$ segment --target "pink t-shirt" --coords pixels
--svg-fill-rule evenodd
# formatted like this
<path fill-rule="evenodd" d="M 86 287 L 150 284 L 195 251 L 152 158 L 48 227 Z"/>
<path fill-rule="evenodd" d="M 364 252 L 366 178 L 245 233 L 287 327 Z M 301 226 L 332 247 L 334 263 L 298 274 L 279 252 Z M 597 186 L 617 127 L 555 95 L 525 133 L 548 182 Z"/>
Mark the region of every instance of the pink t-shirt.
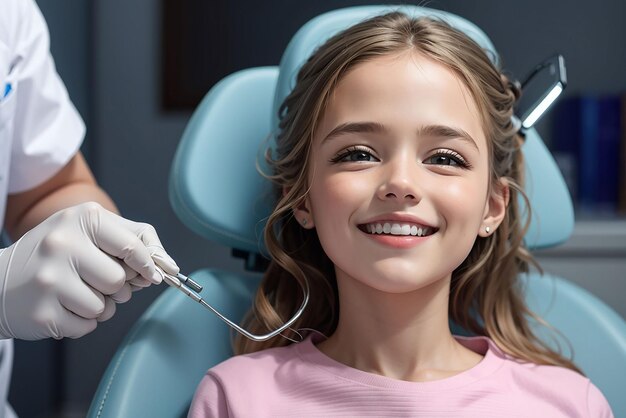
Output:
<path fill-rule="evenodd" d="M 586 378 L 566 368 L 517 362 L 503 352 L 487 337 L 455 337 L 460 343 L 485 357 L 475 367 L 450 377 L 430 382 L 412 382 L 393 379 L 351 368 L 328 357 L 318 350 L 310 337 L 299 343 L 231 358 L 209 370 L 197 389 L 189 413 L 190 417 L 369 417 L 394 416 L 447 417 L 614 417 L 607 401 L 600 391 Z"/>

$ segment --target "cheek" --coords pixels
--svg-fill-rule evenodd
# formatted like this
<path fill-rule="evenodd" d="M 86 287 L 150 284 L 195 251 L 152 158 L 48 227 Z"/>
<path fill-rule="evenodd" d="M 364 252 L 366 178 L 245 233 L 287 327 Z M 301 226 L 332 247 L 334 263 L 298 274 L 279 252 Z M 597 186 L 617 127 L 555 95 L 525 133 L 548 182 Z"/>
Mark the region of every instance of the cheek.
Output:
<path fill-rule="evenodd" d="M 348 173 L 339 173 L 334 175 L 324 177 L 312 183 L 310 194 L 313 216 L 317 223 L 322 222 L 326 222 L 330 219 L 339 222 L 341 218 L 345 223 L 345 216 L 354 212 L 371 193 L 371 184 L 358 176 L 349 176 Z"/>
<path fill-rule="evenodd" d="M 452 182 L 447 186 L 445 195 L 447 199 L 459 203 L 455 206 L 459 209 L 474 207 L 481 201 L 485 194 L 482 187 L 476 187 L 475 183 L 464 181 L 458 181 L 456 182 Z"/>
<path fill-rule="evenodd" d="M 463 179 L 459 178 L 458 181 L 450 181 L 442 183 L 439 193 L 433 194 L 436 205 L 448 226 L 456 225 L 457 228 L 472 229 L 476 228 L 482 221 L 486 201 L 487 189 L 484 183 L 467 178 Z"/>
<path fill-rule="evenodd" d="M 352 247 L 350 243 L 358 232 L 355 226 L 357 220 L 355 214 L 359 209 L 367 206 L 371 200 L 372 193 L 371 188 L 371 183 L 364 181 L 363 176 L 352 176 L 345 172 L 323 177 L 313 183 L 310 192 L 310 202 L 316 231 L 321 244 L 325 252 L 334 263 L 340 265 L 345 263 L 346 249 Z"/>

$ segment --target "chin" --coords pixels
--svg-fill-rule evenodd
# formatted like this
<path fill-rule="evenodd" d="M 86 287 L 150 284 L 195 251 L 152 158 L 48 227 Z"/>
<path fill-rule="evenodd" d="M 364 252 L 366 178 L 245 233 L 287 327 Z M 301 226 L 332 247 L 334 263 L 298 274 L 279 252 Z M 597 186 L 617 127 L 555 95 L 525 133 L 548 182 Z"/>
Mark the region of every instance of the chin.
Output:
<path fill-rule="evenodd" d="M 365 280 L 358 280 L 366 285 L 382 292 L 397 294 L 414 292 L 426 287 L 450 275 L 442 272 L 438 272 L 420 271 L 418 267 L 414 265 L 408 266 L 395 265 L 393 266 L 384 266 L 387 268 L 374 268 L 372 271 L 368 272 Z"/>

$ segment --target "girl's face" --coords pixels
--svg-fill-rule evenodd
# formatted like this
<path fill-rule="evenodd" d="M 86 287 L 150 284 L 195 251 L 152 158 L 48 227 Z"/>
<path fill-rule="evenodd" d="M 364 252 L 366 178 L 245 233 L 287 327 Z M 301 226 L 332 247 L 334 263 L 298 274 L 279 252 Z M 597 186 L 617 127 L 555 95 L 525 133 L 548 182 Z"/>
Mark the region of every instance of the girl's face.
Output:
<path fill-rule="evenodd" d="M 441 279 L 449 279 L 452 272 L 468 255 L 478 235 L 486 236 L 485 227 L 489 226 L 492 234 L 504 215 L 506 194 L 489 191 L 488 149 L 477 106 L 463 82 L 448 68 L 416 52 L 377 58 L 358 65 L 342 78 L 335 90 L 318 126 L 312 145 L 312 165 L 308 175 L 310 191 L 304 205 L 294 212 L 298 220 L 307 219 L 305 228 L 315 227 L 324 251 L 335 264 L 338 280 L 348 278 L 384 292 L 401 293 L 415 290 Z"/>

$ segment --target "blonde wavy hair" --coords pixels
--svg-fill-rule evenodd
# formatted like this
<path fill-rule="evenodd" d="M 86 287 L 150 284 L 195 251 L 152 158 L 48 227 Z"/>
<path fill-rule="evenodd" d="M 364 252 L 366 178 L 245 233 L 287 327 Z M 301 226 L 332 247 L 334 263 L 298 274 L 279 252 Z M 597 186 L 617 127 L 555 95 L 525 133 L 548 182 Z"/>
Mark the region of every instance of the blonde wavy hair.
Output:
<path fill-rule="evenodd" d="M 526 306 L 518 276 L 528 271 L 531 264 L 539 268 L 522 241 L 530 221 L 528 200 L 523 191 L 523 156 L 521 150 L 523 140 L 511 123 L 513 107 L 520 94 L 519 89 L 493 65 L 483 49 L 465 34 L 441 20 L 428 17 L 411 18 L 399 11 L 371 18 L 347 29 L 331 38 L 314 52 L 298 73 L 296 86 L 283 103 L 279 112 L 280 121 L 274 154 L 267 153 L 266 159 L 272 172 L 266 176 L 274 182 L 277 202 L 264 231 L 265 244 L 272 259 L 256 294 L 252 309 L 242 323 L 252 332 L 263 333 L 281 326 L 300 306 L 302 298 L 301 286 L 307 281 L 310 291 L 309 304 L 292 329 L 314 329 L 328 336 L 334 332 L 338 319 L 339 305 L 334 265 L 324 252 L 315 231 L 302 228 L 293 217 L 293 212 L 304 200 L 309 188 L 307 177 L 312 140 L 318 123 L 336 85 L 351 68 L 377 57 L 411 51 L 419 52 L 452 70 L 466 84 L 478 107 L 488 144 L 491 187 L 495 187 L 499 179 L 506 179 L 510 188 L 510 196 L 504 220 L 494 233 L 485 238 L 477 238 L 467 258 L 452 273 L 448 315 L 454 322 L 474 334 L 488 336 L 505 352 L 520 360 L 539 364 L 563 366 L 581 373 L 574 363 L 549 347 L 534 334 L 530 325 L 531 320 L 550 326 Z M 234 341 L 235 353 L 240 354 L 290 344 L 289 340 L 279 337 L 263 342 L 253 342 L 238 334 Z M 524 214 L 518 204 L 519 195 L 527 202 Z"/>

